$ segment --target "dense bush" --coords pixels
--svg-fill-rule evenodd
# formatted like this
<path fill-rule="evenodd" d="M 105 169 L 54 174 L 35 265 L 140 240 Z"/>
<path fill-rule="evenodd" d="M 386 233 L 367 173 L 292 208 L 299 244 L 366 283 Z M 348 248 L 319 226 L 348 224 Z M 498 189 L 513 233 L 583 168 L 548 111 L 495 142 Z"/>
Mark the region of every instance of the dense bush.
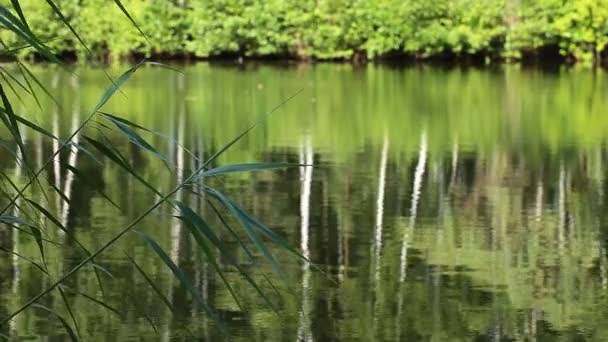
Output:
<path fill-rule="evenodd" d="M 85 41 L 97 57 L 124 57 L 134 54 L 208 57 L 225 55 L 240 56 L 273 56 L 309 59 L 348 59 L 365 57 L 406 56 L 416 58 L 478 56 L 494 59 L 498 58 L 517 59 L 549 49 L 571 60 L 590 64 L 600 61 L 608 43 L 608 7 L 604 0 L 301 0 L 135 0 L 123 1 L 149 39 L 144 39 L 125 17 L 112 15 L 117 9 L 110 0 L 61 0 L 62 11 L 82 34 Z M 44 0 L 23 1 L 27 20 L 34 31 L 45 37 L 62 37 L 49 44 L 59 51 L 81 55 L 84 51 L 66 27 L 59 22 Z M 5 42 L 12 42 L 9 33 L 1 33 Z"/>

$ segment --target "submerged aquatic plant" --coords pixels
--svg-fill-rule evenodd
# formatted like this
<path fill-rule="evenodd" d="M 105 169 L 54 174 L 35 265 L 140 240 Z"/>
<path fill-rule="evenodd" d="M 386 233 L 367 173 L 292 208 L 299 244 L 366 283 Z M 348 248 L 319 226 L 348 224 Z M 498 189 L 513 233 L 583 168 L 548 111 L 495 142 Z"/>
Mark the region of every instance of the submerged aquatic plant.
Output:
<path fill-rule="evenodd" d="M 37 93 L 41 91 L 50 97 L 54 96 L 19 59 L 16 50 L 30 48 L 47 61 L 66 68 L 61 59 L 29 28 L 19 0 L 11 0 L 11 8 L 0 5 L 0 26 L 14 34 L 23 44 L 18 46 L 8 46 L 2 42 L 2 54 L 12 59 L 17 67 L 0 69 L 3 80 L 0 84 L 0 121 L 11 137 L 10 143 L 4 143 L 2 147 L 16 156 L 25 184 L 3 173 L 2 199 L 5 204 L 0 209 L 0 223 L 35 240 L 40 257 L 34 259 L 9 249 L 4 251 L 31 264 L 46 278 L 44 289 L 0 319 L 0 325 L 9 324 L 11 320 L 25 310 L 41 310 L 55 316 L 73 341 L 83 336 L 67 295 L 78 295 L 119 316 L 124 315 L 105 301 L 104 278 L 113 277 L 112 270 L 97 263 L 96 259 L 103 253 L 116 246 L 118 241 L 129 233 L 147 245 L 189 293 L 194 302 L 214 321 L 218 329 L 224 329 L 220 318 L 195 287 L 187 275 L 153 237 L 147 234 L 140 224 L 162 206 L 168 206 L 191 235 L 202 255 L 224 284 L 237 304 L 243 308 L 236 294 L 216 259 L 221 257 L 234 267 L 255 292 L 270 306 L 274 306 L 264 290 L 227 250 L 210 220 L 178 198 L 177 194 L 186 191 L 204 198 L 210 212 L 237 241 L 252 263 L 253 255 L 225 217 L 226 212 L 237 222 L 258 252 L 271 264 L 278 275 L 283 275 L 280 264 L 266 245 L 268 240 L 300 258 L 307 259 L 289 245 L 284 238 L 249 214 L 233 200 L 204 180 L 212 177 L 217 178 L 229 173 L 259 171 L 296 166 L 288 163 L 261 163 L 214 166 L 216 159 L 251 131 L 267 114 L 199 164 L 188 176 L 184 177 L 175 165 L 146 139 L 144 135 L 161 135 L 131 121 L 103 110 L 105 105 L 143 65 L 172 68 L 159 63 L 141 61 L 114 79 L 104 71 L 110 83 L 86 118 L 74 128 L 68 137 L 63 139 L 14 110 L 11 97 L 31 96 L 42 109 Z M 71 202 L 69 194 L 49 181 L 47 186 L 43 176 L 58 161 L 62 152 L 74 154 L 78 152 L 97 163 L 111 162 L 156 196 L 157 200 L 133 220 L 95 250 L 88 249 L 67 226 L 64 219 L 49 207 L 51 196 L 56 196 L 67 203 Z M 106 136 L 109 132 L 120 133 L 133 145 L 165 165 L 167 171 L 176 175 L 176 185 L 167 191 L 147 180 Z M 24 136 L 25 129 L 53 142 L 54 152 L 36 169 L 30 162 Z M 76 265 L 62 272 L 52 271 L 48 248 L 78 248 L 85 256 Z M 86 267 L 92 269 L 102 295 L 101 299 L 66 286 L 66 280 Z M 149 289 L 173 312 L 173 306 L 157 284 L 135 260 L 132 256 L 125 252 L 125 257 L 135 270 L 149 285 Z M 54 0 L 46 0 L 50 8 L 88 52 L 89 49 Z M 65 315 L 43 304 L 42 299 L 54 291 L 58 292 L 65 306 Z M 74 176 L 87 181 L 88 176 L 79 170 L 73 162 L 63 166 Z M 54 229 L 60 232 L 75 244 L 66 246 L 52 239 Z M 145 36 L 131 15 L 119 0 L 113 1 L 140 32 Z M 99 195 L 120 211 L 121 207 L 100 190 Z M 42 199 L 36 200 L 28 196 L 32 188 L 42 193 Z M 272 112 L 298 94 L 294 94 L 276 107 Z M 147 321 L 156 329 L 151 319 L 142 311 Z"/>

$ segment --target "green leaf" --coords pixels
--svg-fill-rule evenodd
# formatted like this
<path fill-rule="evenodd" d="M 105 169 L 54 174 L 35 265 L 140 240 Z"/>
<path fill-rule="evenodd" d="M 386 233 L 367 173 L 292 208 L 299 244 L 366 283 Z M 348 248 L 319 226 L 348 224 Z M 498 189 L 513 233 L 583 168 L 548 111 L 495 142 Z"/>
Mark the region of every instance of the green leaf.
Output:
<path fill-rule="evenodd" d="M 158 195 L 163 195 L 148 182 L 139 176 L 124 159 L 116 150 L 112 150 L 113 146 L 104 144 L 92 138 L 85 136 L 83 136 L 85 140 L 99 151 L 105 156 L 121 167 L 132 175 L 141 183 Z"/>
<path fill-rule="evenodd" d="M 38 52 L 50 61 L 54 62 L 58 64 L 62 64 L 60 60 L 53 54 L 47 46 L 43 43 L 18 19 L 7 9 L 3 6 L 0 6 L 0 24 L 4 25 L 6 29 L 11 31 L 33 47 Z"/>
<path fill-rule="evenodd" d="M 114 202 L 105 192 L 94 185 L 89 179 L 86 175 L 81 172 L 76 168 L 68 164 L 62 164 L 62 166 L 72 173 L 89 188 L 96 191 L 100 195 L 113 206 L 118 209 L 121 209 L 119 205 Z"/>
<path fill-rule="evenodd" d="M 200 248 L 201 248 L 206 256 L 208 261 L 212 266 L 220 277 L 231 295 L 241 310 L 244 310 L 237 296 L 229 282 L 225 277 L 223 272 L 217 262 L 215 256 L 207 244 L 204 238 L 205 237 L 210 240 L 213 245 L 218 249 L 223 250 L 222 244 L 215 234 L 203 219 L 191 209 L 180 202 L 175 202 L 183 216 L 179 216 L 178 219 L 182 220 L 190 230 Z"/>
<path fill-rule="evenodd" d="M 153 250 L 160 258 L 163 262 L 172 272 L 180 282 L 184 288 L 188 290 L 192 296 L 195 301 L 201 306 L 202 306 L 207 313 L 209 315 L 219 324 L 220 322 L 217 316 L 211 308 L 203 299 L 187 277 L 156 242 L 151 238 L 147 235 L 142 232 L 136 231 L 145 241 Z"/>
<path fill-rule="evenodd" d="M 134 266 L 146 281 L 152 288 L 155 292 L 157 295 L 170 310 L 173 313 L 175 313 L 175 309 L 173 306 L 163 293 L 157 286 L 156 284 L 146 273 L 137 263 L 132 257 L 125 253 L 125 255 L 128 259 Z"/>
<path fill-rule="evenodd" d="M 21 116 L 14 114 L 14 117 L 17 122 L 23 124 L 23 125 L 28 127 L 39 133 L 43 134 L 43 135 L 55 140 L 59 140 L 57 137 L 43 128 L 26 119 Z M 4 108 L 0 108 L 0 113 L 7 115 L 8 115 L 8 113 Z"/>
<path fill-rule="evenodd" d="M 118 6 L 125 16 L 129 17 L 128 18 L 131 22 L 138 30 L 147 41 L 148 39 L 148 38 L 144 32 L 143 32 L 139 26 L 132 17 L 123 5 L 120 0 L 114 0 L 114 3 Z"/>
<path fill-rule="evenodd" d="M 17 13 L 22 22 L 24 26 L 29 28 L 25 17 L 20 4 L 19 0 L 11 0 L 11 3 L 13 7 Z"/>
<path fill-rule="evenodd" d="M 143 130 L 147 132 L 152 132 L 150 129 L 146 128 L 126 119 L 122 118 L 106 112 L 100 111 L 98 111 L 101 115 L 106 117 L 110 120 L 112 121 L 116 121 L 133 127 L 139 129 Z"/>
<path fill-rule="evenodd" d="M 2 111 L 1 119 L 7 128 L 11 133 L 17 144 L 24 155 L 25 155 L 25 150 L 22 139 L 17 122 L 16 117 L 9 100 L 5 93 L 3 88 L 0 83 L 0 96 L 2 100 L 4 107 Z"/>
<path fill-rule="evenodd" d="M 61 20 L 68 28 L 81 44 L 90 55 L 92 53 L 76 31 L 69 22 L 63 14 L 57 5 L 51 0 L 45 0 L 53 10 L 59 17 Z"/>
<path fill-rule="evenodd" d="M 152 146 L 136 132 L 128 126 L 139 127 L 125 123 L 126 120 L 117 120 L 112 116 L 104 115 L 107 119 L 111 121 L 114 125 L 128 137 L 129 141 L 153 154 L 161 160 L 166 161 L 166 158 L 161 154 Z"/>
<path fill-rule="evenodd" d="M 37 203 L 31 200 L 26 198 L 27 202 L 34 207 L 39 211 L 48 219 L 52 222 L 63 231 L 67 233 L 68 233 L 68 231 L 58 219 L 53 216 L 50 212 L 41 206 Z"/>
<path fill-rule="evenodd" d="M 18 253 L 5 248 L 0 246 L 0 250 L 15 256 L 20 259 L 26 261 L 34 266 L 47 276 L 49 274 L 48 273 L 46 269 L 41 265 L 35 261 L 29 258 Z"/>
<path fill-rule="evenodd" d="M 61 323 L 70 337 L 71 341 L 76 342 L 79 340 L 71 327 L 65 320 L 62 316 L 55 311 L 45 306 L 35 303 L 32 306 L 50 313 L 58 319 Z"/>
<path fill-rule="evenodd" d="M 249 172 L 270 170 L 303 166 L 307 166 L 302 164 L 292 163 L 249 163 L 245 164 L 234 164 L 222 166 L 210 169 L 202 173 L 201 176 L 212 176 L 221 175 L 229 173 L 244 172 Z"/>
<path fill-rule="evenodd" d="M 20 69 L 25 72 L 24 74 L 24 78 L 26 73 L 38 86 L 55 104 L 59 106 L 58 102 L 50 92 L 43 84 L 29 69 L 26 65 L 21 62 L 21 61 L 18 60 L 16 61 Z"/>
<path fill-rule="evenodd" d="M 221 193 L 211 188 L 205 187 L 204 190 L 209 195 L 217 200 L 228 209 L 241 225 L 253 243 L 262 253 L 271 264 L 274 271 L 284 279 L 286 279 L 285 274 L 275 258 L 266 246 L 252 226 L 249 219 L 238 210 L 236 209 L 231 201 Z"/>
<path fill-rule="evenodd" d="M 126 71 L 113 83 L 109 86 L 101 97 L 93 111 L 95 113 L 99 111 L 114 94 L 137 70 L 143 63 L 138 63 L 138 64 L 130 68 Z"/>
<path fill-rule="evenodd" d="M 80 337 L 80 330 L 75 316 L 71 306 L 66 295 L 61 286 L 60 286 L 56 289 L 59 291 L 65 306 L 72 321 L 76 330 L 76 332 Z"/>
<path fill-rule="evenodd" d="M 122 313 L 113 307 L 102 301 L 94 297 L 87 294 L 71 288 L 61 285 L 63 286 L 59 286 L 59 288 L 65 289 L 72 293 L 76 294 L 102 307 L 115 314 L 119 317 L 121 318 L 123 317 Z"/>

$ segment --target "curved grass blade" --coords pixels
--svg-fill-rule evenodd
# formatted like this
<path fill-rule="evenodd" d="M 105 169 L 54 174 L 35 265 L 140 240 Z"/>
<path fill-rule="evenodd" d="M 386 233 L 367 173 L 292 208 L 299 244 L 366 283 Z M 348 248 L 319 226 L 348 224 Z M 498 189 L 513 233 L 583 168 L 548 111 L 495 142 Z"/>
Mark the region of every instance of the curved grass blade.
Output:
<path fill-rule="evenodd" d="M 43 273 L 48 276 L 49 275 L 46 269 L 41 265 L 35 261 L 29 258 L 18 253 L 5 248 L 0 246 L 0 250 L 6 253 L 8 253 L 15 256 L 20 259 L 26 261 L 31 264 Z"/>
<path fill-rule="evenodd" d="M 154 132 L 149 129 L 126 119 L 117 116 L 106 112 L 100 111 L 97 112 L 101 114 L 101 115 L 107 118 L 111 121 L 116 121 L 133 127 L 139 129 L 143 130 L 147 132 Z"/>
<path fill-rule="evenodd" d="M 5 75 L 5 73 L 0 73 L 0 77 L 1 75 L 5 82 L 5 83 L 13 93 L 20 102 L 24 105 L 25 105 L 25 103 L 22 97 L 19 92 L 18 92 L 7 78 Z"/>
<path fill-rule="evenodd" d="M 15 120 L 20 123 L 30 128 L 35 131 L 55 140 L 59 140 L 59 138 L 58 138 L 48 131 L 43 128 L 24 118 L 18 115 L 15 115 Z"/>
<path fill-rule="evenodd" d="M 3 6 L 0 6 L 0 24 L 2 24 L 9 30 L 29 44 L 38 52 L 50 61 L 60 64 L 62 63 L 50 50 L 47 46 L 38 39 L 36 35 L 31 32 L 27 26 L 26 26 L 7 9 Z"/>
<path fill-rule="evenodd" d="M 67 233 L 68 233 L 68 231 L 59 220 L 55 217 L 47 210 L 34 201 L 31 200 L 27 198 L 25 198 L 27 202 L 40 212 L 48 219 L 52 222 L 63 231 Z"/>
<path fill-rule="evenodd" d="M 175 202 L 183 216 L 178 216 L 178 219 L 182 220 L 189 229 L 200 247 L 206 256 L 209 262 L 215 270 L 240 309 L 245 310 L 229 282 L 225 277 L 224 273 L 218 264 L 215 256 L 205 241 L 204 237 L 210 240 L 213 245 L 218 249 L 223 250 L 222 244 L 204 220 L 188 207 L 179 202 Z"/>
<path fill-rule="evenodd" d="M 136 173 L 132 168 L 126 161 L 122 155 L 110 145 L 106 145 L 92 138 L 85 136 L 83 136 L 86 141 L 111 160 L 133 176 L 140 182 L 156 194 L 162 197 L 162 194 L 148 182 Z"/>
<path fill-rule="evenodd" d="M 41 206 L 37 203 L 27 198 L 26 199 L 27 202 L 40 212 L 68 236 L 84 251 L 87 256 L 91 255 L 90 251 L 72 234 L 58 219 L 47 210 Z M 105 293 L 102 281 L 97 269 L 96 266 L 101 269 L 105 272 L 112 276 L 109 272 L 102 267 L 93 262 L 92 263 L 97 280 L 99 286 L 102 293 L 105 297 Z"/>
<path fill-rule="evenodd" d="M 21 70 L 25 72 L 24 75 L 27 74 L 46 95 L 58 106 L 61 106 L 58 102 L 50 92 L 44 85 L 43 83 L 39 81 L 37 77 L 29 70 L 25 64 L 18 60 L 16 62 Z"/>
<path fill-rule="evenodd" d="M 62 164 L 65 168 L 71 172 L 89 188 L 94 190 L 113 206 L 118 209 L 121 209 L 107 194 L 100 189 L 97 189 L 87 176 L 74 167 L 68 164 Z"/>
<path fill-rule="evenodd" d="M 29 30 L 29 26 L 22 10 L 19 0 L 11 0 L 11 3 L 17 14 L 21 20 L 24 26 L 28 28 Z"/>
<path fill-rule="evenodd" d="M 250 172 L 271 170 L 295 167 L 308 166 L 303 164 L 291 163 L 248 163 L 244 164 L 234 164 L 222 166 L 210 169 L 202 173 L 201 176 L 211 176 L 222 175 L 230 173 L 243 172 Z"/>
<path fill-rule="evenodd" d="M 0 215 L 0 223 L 4 223 L 10 225 L 15 225 L 15 224 L 27 226 L 31 226 L 31 224 L 18 217 L 10 215 Z"/>
<path fill-rule="evenodd" d="M 156 62 L 152 61 L 148 61 L 144 63 L 147 65 L 158 66 L 181 74 L 185 74 L 184 71 L 164 63 Z"/>
<path fill-rule="evenodd" d="M 119 121 L 109 116 L 105 117 L 112 122 L 118 129 L 126 135 L 131 142 L 145 150 L 153 154 L 158 158 L 166 162 L 166 158 L 161 154 L 135 131 L 129 127 L 129 125 L 123 122 L 123 120 Z"/>
<path fill-rule="evenodd" d="M 5 78 L 6 83 L 10 86 L 10 82 L 8 80 L 5 76 L 7 76 L 11 80 L 16 83 L 19 87 L 28 93 L 28 94 L 33 95 L 32 91 L 25 85 L 14 76 L 12 72 L 7 71 L 4 67 L 0 66 L 0 74 L 2 74 L 3 78 Z M 15 89 L 12 87 L 11 85 L 11 89 Z M 15 94 L 18 95 L 18 93 Z"/>
<path fill-rule="evenodd" d="M 224 226 L 231 234 L 236 239 L 239 244 L 243 249 L 249 258 L 249 259 L 253 261 L 253 255 L 249 249 L 236 233 L 230 226 L 224 217 L 219 211 L 215 205 L 208 199 L 206 201 L 212 209 L 220 221 Z"/>
<path fill-rule="evenodd" d="M 19 70 L 23 77 L 29 89 L 28 93 L 33 97 L 37 105 L 41 110 L 42 108 L 42 106 L 37 95 L 32 86 L 27 76 L 22 68 L 21 63 L 17 63 Z"/>
<path fill-rule="evenodd" d="M 0 85 L 0 95 L 4 107 L 2 114 L 5 114 L 2 116 L 2 120 L 11 133 L 17 144 L 24 155 L 25 155 L 25 150 L 23 142 L 15 116 L 15 114 L 1 84 Z"/>
<path fill-rule="evenodd" d="M 137 263 L 132 257 L 125 253 L 125 255 L 128 259 L 134 266 L 146 281 L 152 288 L 157 295 L 169 309 L 172 313 L 175 313 L 175 309 L 168 299 L 166 297 L 162 292 L 156 285 L 154 282 L 146 273 Z"/>
<path fill-rule="evenodd" d="M 97 113 L 113 95 L 122 85 L 124 83 L 133 75 L 142 64 L 144 62 L 140 62 L 123 73 L 116 81 L 111 84 L 101 97 L 93 111 L 93 113 Z"/>
<path fill-rule="evenodd" d="M 113 307 L 102 301 L 94 297 L 87 294 L 74 289 L 70 288 L 66 286 L 59 286 L 59 288 L 64 289 L 70 292 L 80 296 L 102 307 L 115 314 L 120 318 L 122 318 L 123 314 L 119 311 Z"/>
<path fill-rule="evenodd" d="M 204 191 L 212 197 L 219 201 L 227 209 L 228 209 L 241 225 L 251 240 L 271 264 L 274 271 L 284 279 L 286 279 L 286 275 L 273 255 L 266 246 L 252 226 L 249 219 L 234 207 L 233 203 L 229 199 L 219 192 L 211 188 L 205 187 Z"/>
<path fill-rule="evenodd" d="M 66 306 L 66 309 L 68 312 L 76 330 L 77 335 L 81 337 L 79 326 L 71 306 L 65 293 L 62 287 L 61 286 L 56 289 L 59 291 L 65 306 Z"/>
<path fill-rule="evenodd" d="M 194 299 L 199 305 L 203 307 L 207 314 L 211 316 L 221 328 L 221 323 L 219 319 L 215 313 L 207 303 L 203 299 L 193 286 L 189 279 L 186 276 L 157 243 L 151 238 L 147 235 L 141 232 L 136 231 L 145 241 L 153 250 L 160 258 L 163 262 L 172 272 L 180 282 L 184 288 L 188 290 Z"/>
<path fill-rule="evenodd" d="M 149 40 L 145 33 L 143 32 L 139 26 L 132 17 L 123 5 L 120 0 L 114 0 L 114 2 L 120 9 L 123 13 L 131 22 L 138 30 L 147 41 L 149 42 Z"/>
<path fill-rule="evenodd" d="M 79 340 L 71 327 L 65 320 L 62 316 L 55 311 L 45 306 L 35 303 L 31 306 L 36 308 L 41 309 L 51 314 L 57 318 L 61 323 L 70 337 L 71 341 L 76 342 Z"/>
<path fill-rule="evenodd" d="M 63 14 L 57 5 L 51 0 L 45 0 L 47 3 L 53 10 L 56 13 L 60 19 L 68 28 L 81 44 L 84 47 L 88 54 L 91 54 L 91 52 L 80 36 L 77 32 L 72 26 Z"/>
<path fill-rule="evenodd" d="M 223 256 L 229 259 L 231 264 L 239 271 L 239 273 L 256 291 L 266 302 L 271 309 L 277 313 L 278 311 L 257 284 L 239 264 L 236 260 L 234 260 L 226 250 L 225 247 L 206 221 L 189 207 L 180 202 L 176 202 L 177 205 L 180 211 L 184 216 L 179 218 L 184 221 L 191 230 L 196 239 L 208 255 L 208 258 L 228 288 L 231 294 L 238 304 L 238 300 L 233 292 L 231 287 L 227 280 L 224 277 L 222 272 L 210 253 L 208 252 L 208 248 L 203 239 L 203 235 L 212 242 L 214 246 L 218 249 Z"/>

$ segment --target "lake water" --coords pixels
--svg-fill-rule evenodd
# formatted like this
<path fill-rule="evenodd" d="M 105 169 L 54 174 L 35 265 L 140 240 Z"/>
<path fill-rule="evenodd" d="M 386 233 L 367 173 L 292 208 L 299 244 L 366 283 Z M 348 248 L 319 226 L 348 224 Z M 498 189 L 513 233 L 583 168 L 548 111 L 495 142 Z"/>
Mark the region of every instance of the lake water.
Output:
<path fill-rule="evenodd" d="M 190 280 L 193 288 L 214 309 L 225 328 L 222 332 L 139 235 L 130 233 L 96 259 L 98 268 L 86 267 L 65 282 L 65 293 L 84 341 L 168 340 L 217 340 L 222 334 L 235 341 L 599 341 L 608 336 L 608 204 L 607 193 L 608 83 L 605 72 L 567 69 L 546 71 L 509 66 L 484 69 L 462 68 L 320 65 L 243 65 L 199 64 L 184 67 L 184 75 L 154 66 L 140 69 L 103 109 L 157 132 L 140 134 L 166 158 L 169 169 L 152 154 L 130 143 L 110 122 L 99 117 L 74 139 L 82 144 L 87 136 L 115 145 L 138 175 L 165 193 L 192 173 L 203 161 L 265 114 L 280 106 L 267 119 L 226 152 L 213 165 L 250 162 L 286 162 L 313 165 L 273 171 L 233 174 L 204 180 L 205 184 L 219 189 L 282 236 L 313 264 L 306 263 L 264 238 L 285 272 L 280 276 L 236 221 L 226 216 L 237 237 L 220 224 L 205 196 L 184 188 L 173 196 L 207 218 L 230 252 L 216 260 L 240 301 L 240 308 L 171 206 L 161 206 L 135 228 L 153 237 Z M 113 162 L 90 147 L 89 151 L 68 148 L 42 173 L 41 184 L 48 191 L 47 199 L 36 185 L 26 196 L 46 207 L 88 250 L 95 251 L 160 198 Z M 80 247 L 47 218 L 30 218 L 45 223 L 45 251 L 50 277 L 8 250 L 41 262 L 36 241 L 29 234 L 3 226 L 0 230 L 0 314 L 4 318 L 86 257 Z M 109 82 L 101 71 L 91 68 L 76 69 L 77 77 L 56 69 L 38 67 L 34 69 L 60 104 L 56 105 L 40 92 L 41 111 L 29 95 L 13 106 L 53 134 L 66 139 L 91 112 Z M 53 341 L 69 339 L 60 319 L 41 308 L 29 308 L 0 329 L 5 336 Z M 27 158 L 34 169 L 42 166 L 60 144 L 24 129 Z M 1 152 L 0 170 L 18 185 L 25 184 L 25 171 L 16 165 L 22 156 Z M 38 301 L 74 325 L 58 290 Z M 132 256 L 173 306 L 173 314 L 125 255 Z M 276 312 L 231 264 L 234 260 L 257 282 Z M 81 294 L 106 302 L 119 315 Z M 61 189 L 67 199 L 53 193 L 52 186 Z M 254 254 L 250 258 L 238 240 Z M 101 276 L 102 292 L 94 270 Z M 118 76 L 120 67 L 109 71 Z"/>

